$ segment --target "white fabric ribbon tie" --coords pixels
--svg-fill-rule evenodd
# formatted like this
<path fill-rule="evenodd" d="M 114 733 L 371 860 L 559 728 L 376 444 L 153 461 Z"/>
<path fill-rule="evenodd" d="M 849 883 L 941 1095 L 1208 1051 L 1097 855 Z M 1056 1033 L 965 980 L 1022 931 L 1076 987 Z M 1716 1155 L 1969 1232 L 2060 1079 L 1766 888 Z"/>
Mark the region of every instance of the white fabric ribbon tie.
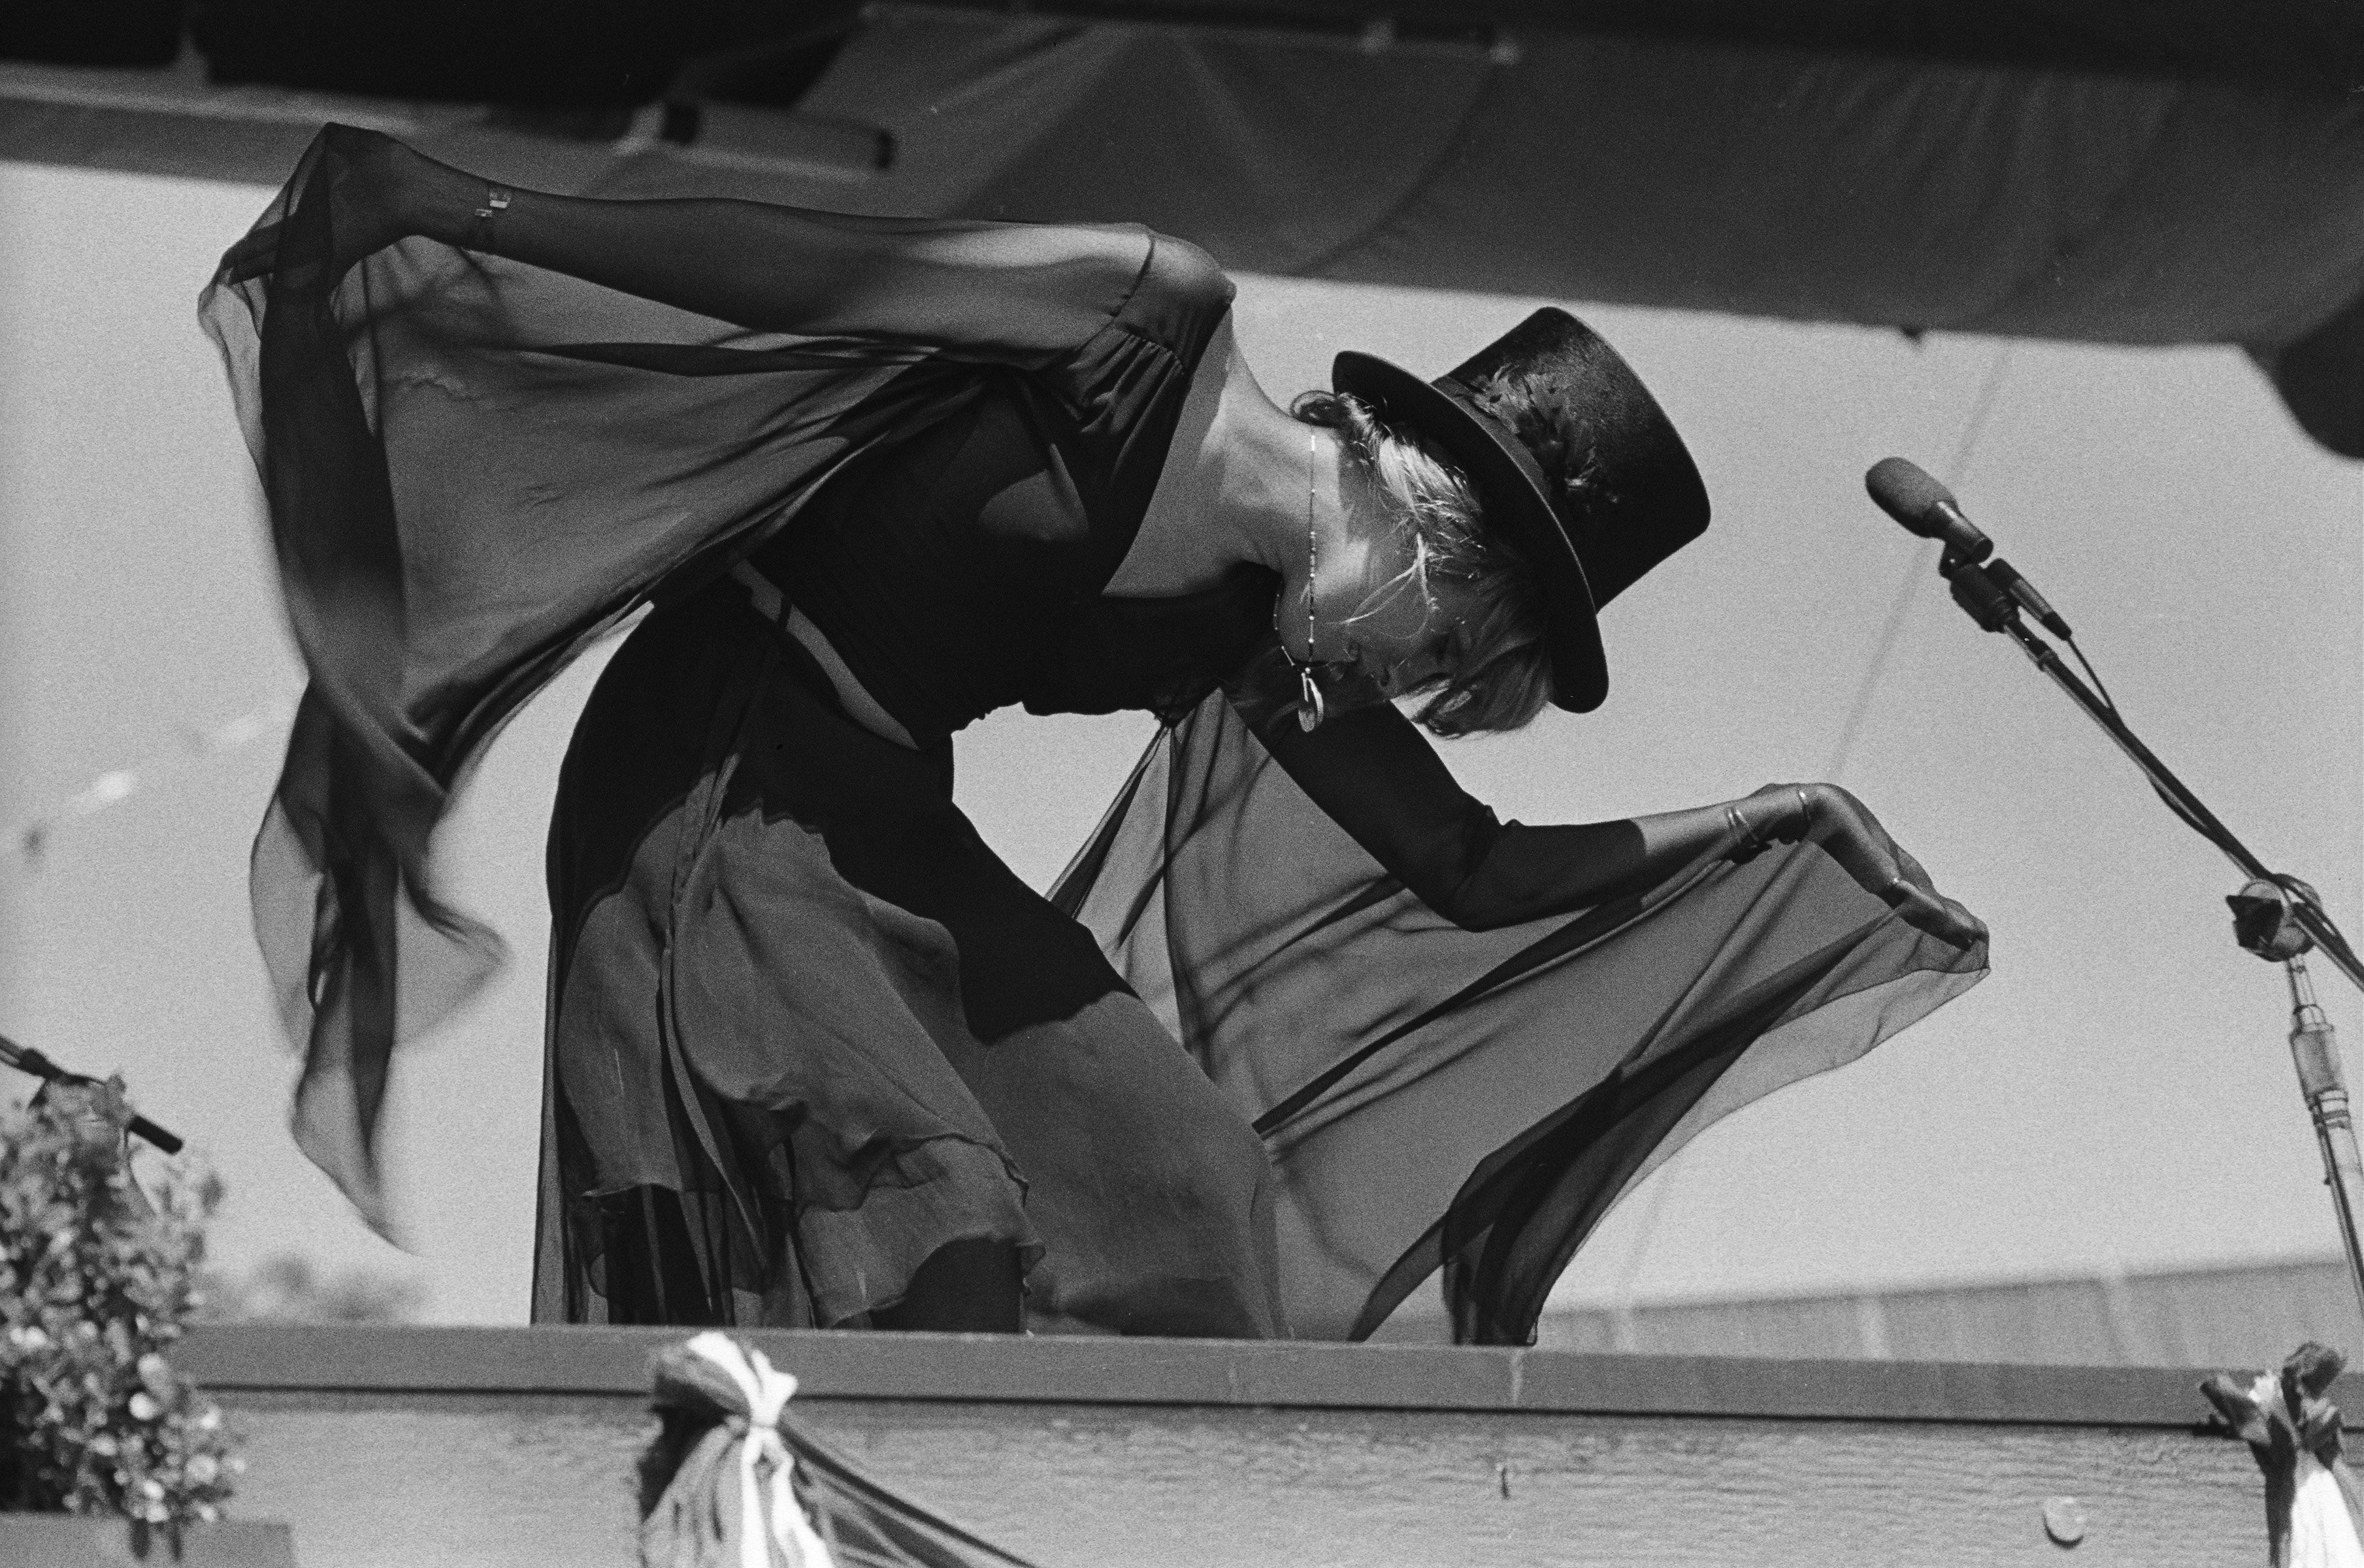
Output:
<path fill-rule="evenodd" d="M 688 1349 L 729 1374 L 746 1398 L 748 1416 L 739 1449 L 742 1500 L 741 1568 L 775 1568 L 774 1545 L 788 1568 L 834 1568 L 833 1560 L 795 1496 L 792 1484 L 794 1459 L 777 1427 L 786 1404 L 798 1385 L 794 1376 L 776 1371 L 761 1351 L 746 1350 L 726 1334 L 708 1330 L 691 1339 Z M 772 1462 L 767 1485 L 761 1470 L 766 1458 Z"/>

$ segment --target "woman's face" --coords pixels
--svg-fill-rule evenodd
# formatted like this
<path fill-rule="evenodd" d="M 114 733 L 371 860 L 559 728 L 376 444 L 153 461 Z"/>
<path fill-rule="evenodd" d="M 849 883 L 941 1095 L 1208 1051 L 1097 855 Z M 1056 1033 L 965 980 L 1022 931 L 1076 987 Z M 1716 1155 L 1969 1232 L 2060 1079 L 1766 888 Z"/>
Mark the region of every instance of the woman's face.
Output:
<path fill-rule="evenodd" d="M 1321 562 L 1317 655 L 1324 662 L 1349 662 L 1391 695 L 1409 691 L 1445 671 L 1451 636 L 1471 606 L 1471 591 L 1463 584 L 1417 571 L 1418 553 L 1411 530 L 1373 505 L 1350 506 L 1343 535 Z"/>

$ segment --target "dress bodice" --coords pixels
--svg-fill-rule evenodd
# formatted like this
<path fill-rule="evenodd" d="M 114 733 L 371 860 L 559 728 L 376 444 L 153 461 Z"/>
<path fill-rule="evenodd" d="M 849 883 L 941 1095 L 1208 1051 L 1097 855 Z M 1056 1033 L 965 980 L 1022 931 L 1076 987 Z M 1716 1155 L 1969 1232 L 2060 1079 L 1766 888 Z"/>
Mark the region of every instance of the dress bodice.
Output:
<path fill-rule="evenodd" d="M 1152 487 L 1109 484 L 1109 473 L 1165 450 L 1189 382 L 1187 373 L 1164 379 L 1126 401 L 1125 418 L 1086 428 L 1056 389 L 1022 372 L 984 371 L 969 401 L 930 430 L 840 476 L 753 562 L 826 635 L 865 689 L 921 741 L 951 732 L 1000 706 L 1020 705 L 1036 713 L 1147 710 L 1177 718 L 1246 660 L 1268 634 L 1277 576 L 1244 564 L 1206 590 L 1165 598 L 1107 597 L 1102 593 L 1137 534 Z"/>

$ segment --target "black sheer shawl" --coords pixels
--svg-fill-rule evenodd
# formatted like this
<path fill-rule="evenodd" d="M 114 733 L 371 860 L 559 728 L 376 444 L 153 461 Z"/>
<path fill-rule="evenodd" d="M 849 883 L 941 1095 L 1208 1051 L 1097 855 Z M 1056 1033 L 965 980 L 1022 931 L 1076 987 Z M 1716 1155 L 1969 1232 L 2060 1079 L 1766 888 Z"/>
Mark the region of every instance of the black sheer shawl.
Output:
<path fill-rule="evenodd" d="M 1253 668 L 1154 740 L 1094 837 L 1063 875 L 1054 899 L 1093 929 L 1120 971 L 1262 1132 L 1279 1174 L 1280 1290 L 1294 1335 L 1363 1339 L 1438 1271 L 1457 1341 L 1524 1344 L 1567 1262 L 1622 1195 L 1712 1121 L 1785 1084 L 1852 1061 L 1984 976 L 1986 942 L 1962 947 L 1908 923 L 1810 838 L 1735 863 L 1723 844 L 1658 883 L 1573 908 L 1563 829 L 1500 825 L 1455 786 L 1407 720 L 1388 708 L 1330 723 L 1305 739 Z M 1468 866 L 1484 888 L 1423 903 L 1376 855 L 1417 876 L 1421 859 Z M 1476 832 L 1492 839 L 1472 860 L 1455 847 Z"/>
<path fill-rule="evenodd" d="M 199 315 L 225 358 L 240 421 L 262 481 L 288 615 L 309 675 L 277 788 L 252 851 L 251 889 L 258 936 L 286 1034 L 305 1054 L 293 1117 L 296 1140 L 382 1231 L 389 1223 L 373 1149 L 390 1055 L 473 993 L 502 961 L 497 935 L 438 896 L 429 851 L 452 795 L 507 717 L 581 651 L 639 607 L 696 588 L 775 529 L 839 467 L 922 428 L 970 395 L 976 363 L 1051 367 L 1107 327 L 1143 276 L 1157 242 L 1144 230 L 849 217 L 782 209 L 781 294 L 804 282 L 797 330 L 757 332 L 552 272 L 416 238 L 330 276 L 339 152 L 324 135 L 256 225 L 276 232 L 275 263 L 259 277 L 208 287 Z"/>

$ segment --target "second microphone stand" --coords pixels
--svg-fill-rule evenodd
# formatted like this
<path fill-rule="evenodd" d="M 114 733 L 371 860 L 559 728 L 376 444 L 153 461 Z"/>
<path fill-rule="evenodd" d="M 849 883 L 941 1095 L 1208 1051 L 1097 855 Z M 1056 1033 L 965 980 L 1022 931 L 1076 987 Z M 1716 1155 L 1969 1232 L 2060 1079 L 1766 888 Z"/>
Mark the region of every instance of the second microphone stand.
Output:
<path fill-rule="evenodd" d="M 2317 950 L 2362 991 L 2364 966 L 2305 883 L 2270 872 L 2127 727 L 2112 704 L 2070 669 L 2052 646 L 2024 622 L 2020 604 L 1994 576 L 2015 577 L 2002 561 L 1993 562 L 1994 574 L 1969 556 L 1949 550 L 1940 566 L 1957 602 L 1985 630 L 2008 634 L 2034 663 L 2079 706 L 2139 768 L 2172 812 L 2220 849 L 2248 878 L 2241 891 L 2227 900 L 2234 911 L 2236 940 L 2250 952 L 2283 963 L 2292 999 L 2292 1049 L 2297 1074 L 2316 1135 L 2360 1312 L 2364 1310 L 2364 1245 L 2358 1245 L 2358 1215 L 2364 1212 L 2364 1172 L 2333 1028 L 2316 1000 L 2304 958 Z"/>

